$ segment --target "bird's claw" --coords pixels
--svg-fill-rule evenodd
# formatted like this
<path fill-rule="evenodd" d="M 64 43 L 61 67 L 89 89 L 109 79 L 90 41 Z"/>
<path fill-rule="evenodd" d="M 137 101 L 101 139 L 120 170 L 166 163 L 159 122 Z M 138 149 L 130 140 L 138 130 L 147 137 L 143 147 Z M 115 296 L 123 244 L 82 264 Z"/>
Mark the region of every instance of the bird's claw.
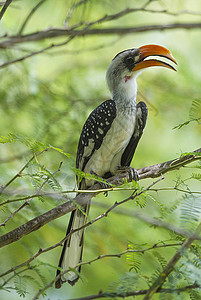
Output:
<path fill-rule="evenodd" d="M 117 173 L 128 172 L 129 176 L 129 181 L 135 180 L 133 181 L 139 181 L 139 177 L 138 173 L 136 169 L 129 166 L 124 166 L 126 167 L 119 167 L 117 171 Z"/>
<path fill-rule="evenodd" d="M 128 167 L 129 178 L 131 182 L 132 180 L 136 181 L 139 181 L 139 177 L 138 173 L 136 169 L 131 167 Z"/>

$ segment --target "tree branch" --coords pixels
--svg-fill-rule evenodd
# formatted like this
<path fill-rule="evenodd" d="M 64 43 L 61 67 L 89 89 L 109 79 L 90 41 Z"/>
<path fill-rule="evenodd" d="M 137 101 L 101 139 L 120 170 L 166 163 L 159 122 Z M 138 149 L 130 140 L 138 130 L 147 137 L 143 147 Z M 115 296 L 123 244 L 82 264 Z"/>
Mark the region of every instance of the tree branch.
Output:
<path fill-rule="evenodd" d="M 201 227 L 201 223 L 200 223 L 197 228 L 194 234 L 186 240 L 180 248 L 170 260 L 166 266 L 155 281 L 147 292 L 145 298 L 144 296 L 144 300 L 148 300 L 152 298 L 155 293 L 159 290 L 159 291 L 169 275 L 174 269 L 174 267 L 176 264 L 180 259 L 185 252 L 190 246 L 195 239 L 195 236 L 200 233 Z"/>
<path fill-rule="evenodd" d="M 97 294 L 83 297 L 79 298 L 74 298 L 69 300 L 89 300 L 103 298 L 123 298 L 132 296 L 136 296 L 145 295 L 147 292 L 147 290 L 139 290 L 137 291 L 125 292 L 121 293 L 109 292 L 103 292 L 101 291 Z M 161 289 L 156 292 L 158 293 L 178 293 L 176 294 L 192 289 L 201 288 L 199 287 L 201 286 L 196 283 L 194 283 L 194 284 L 182 287 L 183 288 L 173 289 Z M 33 300 L 38 299 L 37 297 L 34 297 Z"/>
<path fill-rule="evenodd" d="M 2 247 L 20 239 L 24 236 L 38 229 L 51 221 L 64 215 L 70 212 L 76 208 L 76 207 L 73 203 L 81 204 L 86 203 L 98 194 L 104 191 L 103 190 L 95 191 L 100 188 L 100 184 L 97 183 L 91 187 L 88 192 L 79 194 L 75 197 L 73 201 L 69 201 L 52 209 L 49 211 L 35 218 L 15 229 L 0 237 L 0 246 Z M 138 170 L 139 175 L 139 179 L 159 177 L 164 173 L 183 167 L 183 166 L 201 158 L 200 154 L 201 152 L 201 147 L 191 154 L 166 162 L 148 167 L 144 168 Z M 118 186 L 124 183 L 126 179 L 129 183 L 130 179 L 128 173 L 123 173 L 119 175 L 109 178 L 107 182 L 113 185 Z M 136 217 L 143 218 L 138 215 L 136 212 Z M 89 193 L 90 191 L 94 191 L 93 193 Z M 113 188 L 106 190 L 112 190 Z"/>
<path fill-rule="evenodd" d="M 185 153 L 180 157 L 166 162 L 147 167 L 139 169 L 138 171 L 139 177 L 140 179 L 149 178 L 154 178 L 160 176 L 159 174 L 164 174 L 170 171 L 174 170 L 179 169 L 184 166 L 194 161 L 199 160 L 201 159 L 201 148 L 200 148 L 196 150 L 190 153 L 191 154 L 184 155 Z"/>
<path fill-rule="evenodd" d="M 98 260 L 110 257 L 114 257 L 119 258 L 124 255 L 130 253 L 144 253 L 151 250 L 156 249 L 179 246 L 183 243 L 180 242 L 167 244 L 161 241 L 147 248 L 139 249 L 134 250 L 129 248 L 122 252 L 113 254 L 106 254 L 100 255 L 93 259 L 89 261 L 83 262 L 80 263 L 79 266 L 82 265 L 90 264 Z M 64 241 L 64 239 L 61 240 L 61 241 L 50 247 L 43 249 L 40 248 L 36 254 L 35 254 L 26 261 L 8 270 L 1 274 L 0 273 L 0 278 L 1 278 L 13 272 L 16 272 L 18 269 L 30 264 L 33 260 L 35 260 L 38 256 L 50 251 L 58 247 L 63 245 Z"/>
<path fill-rule="evenodd" d="M 133 27 L 125 27 L 97 28 L 89 29 L 87 26 L 82 29 L 78 30 L 71 28 L 48 28 L 44 30 L 35 32 L 29 34 L 23 35 L 7 36 L 7 40 L 0 42 L 0 48 L 8 48 L 12 47 L 17 44 L 21 44 L 27 42 L 33 42 L 40 41 L 46 39 L 56 38 L 58 37 L 69 36 L 73 38 L 78 36 L 80 37 L 94 35 L 113 35 L 115 34 L 120 35 L 124 35 L 143 32 L 156 31 L 164 30 L 187 29 L 201 29 L 201 23 L 200 22 L 196 23 L 180 23 L 164 24 L 148 25 Z"/>

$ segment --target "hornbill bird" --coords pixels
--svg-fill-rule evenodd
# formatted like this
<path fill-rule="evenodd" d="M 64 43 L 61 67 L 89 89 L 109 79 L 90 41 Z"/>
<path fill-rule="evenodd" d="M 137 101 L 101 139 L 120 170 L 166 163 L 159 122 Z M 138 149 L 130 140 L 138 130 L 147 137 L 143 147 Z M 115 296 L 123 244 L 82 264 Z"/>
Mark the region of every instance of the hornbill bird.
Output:
<path fill-rule="evenodd" d="M 154 66 L 160 66 L 175 70 L 175 68 L 166 62 L 156 59 L 150 58 L 150 56 L 158 56 L 163 57 L 175 63 L 176 62 L 169 50 L 159 45 L 146 45 L 138 48 L 128 49 L 117 54 L 112 61 L 107 70 L 106 76 L 107 84 L 111 93 L 112 98 L 104 102 L 92 111 L 85 123 L 82 130 L 78 145 L 76 161 L 76 167 L 85 173 L 94 174 L 106 179 L 114 175 L 120 169 L 131 169 L 130 164 L 146 123 L 147 115 L 147 106 L 143 101 L 136 104 L 137 90 L 137 86 L 136 79 L 143 69 Z M 84 233 L 84 229 L 80 229 L 68 237 L 64 244 L 58 267 L 57 276 L 62 270 L 71 270 L 60 277 L 55 284 L 56 288 L 59 288 L 63 282 L 68 282 L 73 286 L 79 278 L 80 266 L 76 267 L 82 260 Z M 89 210 L 90 203 L 84 203 L 81 208 L 77 208 L 72 212 L 67 230 L 67 235 L 74 229 L 79 228 L 87 222 L 87 217 Z M 78 189 L 86 189 L 94 184 L 94 180 L 84 178 L 80 181 L 78 177 Z M 75 273 L 72 269 L 75 269 Z"/>

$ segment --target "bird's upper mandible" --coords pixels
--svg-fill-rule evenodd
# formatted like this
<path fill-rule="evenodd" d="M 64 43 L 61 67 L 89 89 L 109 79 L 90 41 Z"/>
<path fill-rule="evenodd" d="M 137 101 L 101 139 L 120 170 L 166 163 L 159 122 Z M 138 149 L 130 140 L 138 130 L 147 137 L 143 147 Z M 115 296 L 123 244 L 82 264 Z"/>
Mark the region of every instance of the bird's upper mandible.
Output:
<path fill-rule="evenodd" d="M 164 47 L 158 45 L 150 44 L 151 45 L 146 45 L 136 48 L 125 50 L 117 54 L 112 61 L 107 70 L 106 77 L 107 83 L 112 95 L 115 87 L 122 83 L 122 81 L 126 82 L 130 78 L 137 77 L 141 71 L 143 69 L 154 66 L 160 66 L 168 68 L 176 71 L 175 68 L 166 62 L 158 59 L 147 59 L 151 56 L 156 56 L 163 57 L 175 63 L 176 65 L 176 61 L 169 50 Z"/>

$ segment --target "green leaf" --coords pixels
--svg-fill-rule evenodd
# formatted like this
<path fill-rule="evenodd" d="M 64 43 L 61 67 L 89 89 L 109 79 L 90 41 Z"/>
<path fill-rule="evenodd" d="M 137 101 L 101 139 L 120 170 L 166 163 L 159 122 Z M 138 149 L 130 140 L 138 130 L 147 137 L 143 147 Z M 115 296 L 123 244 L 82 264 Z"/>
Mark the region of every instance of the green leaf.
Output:
<path fill-rule="evenodd" d="M 187 125 L 192 122 L 197 122 L 200 126 L 201 122 L 201 99 L 196 99 L 192 101 L 191 107 L 189 111 L 189 120 L 186 121 L 177 125 L 178 126 L 173 127 L 173 129 L 180 129 L 184 126 Z"/>
<path fill-rule="evenodd" d="M 158 262 L 159 262 L 162 269 L 167 265 L 167 260 L 157 251 L 153 251 L 153 255 L 157 258 Z"/>
<path fill-rule="evenodd" d="M 183 227 L 189 227 L 189 229 L 194 229 L 198 222 L 199 222 L 201 215 L 201 207 L 200 202 L 201 198 L 192 194 L 187 194 L 184 196 L 180 206 L 180 219 Z"/>
<path fill-rule="evenodd" d="M 133 289 L 140 277 L 140 275 L 133 272 L 128 272 L 126 273 L 121 275 L 119 279 L 111 283 L 110 282 L 109 289 L 110 291 L 118 293 L 124 293 L 132 291 Z M 104 294 L 106 294 L 105 292 Z"/>
<path fill-rule="evenodd" d="M 191 178 L 195 179 L 199 181 L 201 181 L 201 173 L 197 173 L 196 175 L 196 173 L 192 173 Z"/>
<path fill-rule="evenodd" d="M 31 151 L 35 153 L 38 152 L 43 151 L 47 146 L 36 140 L 32 139 L 20 134 L 15 134 L 11 133 L 6 136 L 1 136 L 0 139 L 0 143 L 11 143 L 18 142 L 23 144 L 27 146 Z"/>
<path fill-rule="evenodd" d="M 48 148 L 51 149 L 52 149 L 64 155 L 69 158 L 70 157 L 72 156 L 70 154 L 63 151 L 64 150 L 57 147 L 51 146 L 53 145 L 48 145 Z"/>
<path fill-rule="evenodd" d="M 201 99 L 194 99 L 191 105 L 190 111 L 189 112 L 189 116 L 190 120 L 194 120 L 199 119 L 200 121 L 201 117 Z"/>
<path fill-rule="evenodd" d="M 141 262 L 142 252 L 131 252 L 127 254 L 127 262 L 130 268 L 129 271 L 135 270 L 135 272 L 138 272 L 139 271 L 141 266 Z M 134 243 L 129 243 L 128 245 L 128 249 L 131 250 L 139 250 L 137 249 L 136 248 L 136 247 Z"/>

